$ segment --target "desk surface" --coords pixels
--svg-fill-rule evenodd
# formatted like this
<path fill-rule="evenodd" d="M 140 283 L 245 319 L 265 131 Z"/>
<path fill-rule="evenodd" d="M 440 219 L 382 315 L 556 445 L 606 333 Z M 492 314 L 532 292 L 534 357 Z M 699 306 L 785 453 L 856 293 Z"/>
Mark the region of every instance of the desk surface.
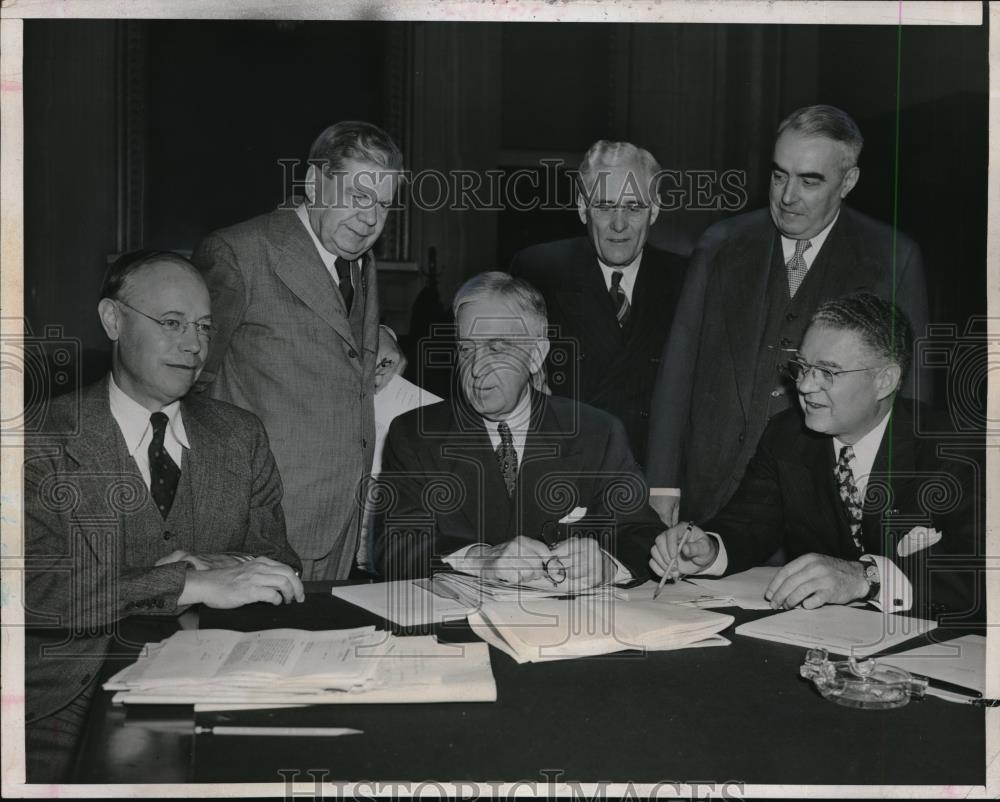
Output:
<path fill-rule="evenodd" d="M 324 771 L 327 781 L 545 781 L 547 777 L 578 781 L 688 782 L 703 781 L 775 784 L 982 785 L 985 781 L 984 710 L 931 698 L 892 711 L 861 711 L 826 702 L 798 673 L 805 650 L 737 636 L 727 629 L 732 646 L 519 665 L 502 653 L 490 650 L 499 699 L 494 703 L 340 705 L 284 710 L 199 714 L 196 723 L 332 725 L 360 728 L 364 735 L 335 738 L 193 736 L 194 715 L 190 707 L 121 708 L 110 704 L 111 693 L 100 691 L 95 699 L 76 773 L 77 782 L 283 782 L 289 771 L 299 770 L 301 781 L 312 782 L 309 771 Z M 234 611 L 203 611 L 201 625 L 246 630 L 280 627 L 335 628 L 385 622 L 329 594 L 329 584 L 314 584 L 304 604 L 275 608 L 260 604 Z M 737 624 L 758 614 L 726 610 L 736 615 Z"/>

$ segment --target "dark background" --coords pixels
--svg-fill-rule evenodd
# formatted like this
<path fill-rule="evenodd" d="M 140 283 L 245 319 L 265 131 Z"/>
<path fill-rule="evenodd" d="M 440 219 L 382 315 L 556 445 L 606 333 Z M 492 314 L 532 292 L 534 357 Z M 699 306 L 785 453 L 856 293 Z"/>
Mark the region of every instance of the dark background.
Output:
<path fill-rule="evenodd" d="M 410 170 L 539 170 L 540 158 L 557 158 L 574 168 L 585 150 L 597 138 L 626 139 L 649 149 L 665 168 L 745 172 L 749 209 L 764 205 L 773 129 L 790 110 L 819 101 L 841 106 L 856 118 L 866 138 L 860 183 L 849 199 L 854 207 L 898 226 L 920 243 L 927 263 L 932 321 L 954 323 L 960 335 L 972 318 L 985 314 L 987 133 L 987 28 L 740 25 L 31 20 L 24 23 L 25 151 L 25 312 L 32 335 L 77 339 L 82 370 L 67 372 L 62 390 L 105 369 L 107 346 L 94 312 L 102 275 L 111 256 L 139 246 L 191 250 L 206 232 L 272 209 L 289 189 L 279 159 L 304 158 L 313 137 L 337 119 L 362 118 L 385 126 L 404 149 Z M 379 275 L 387 320 L 405 335 L 415 295 L 425 285 L 429 248 L 435 248 L 440 300 L 446 305 L 465 276 L 504 266 L 523 245 L 583 233 L 575 210 L 421 211 L 409 205 L 406 212 L 394 212 L 380 247 L 381 263 L 397 267 Z M 662 213 L 650 238 L 662 246 L 686 254 L 702 230 L 727 211 L 685 209 Z"/>

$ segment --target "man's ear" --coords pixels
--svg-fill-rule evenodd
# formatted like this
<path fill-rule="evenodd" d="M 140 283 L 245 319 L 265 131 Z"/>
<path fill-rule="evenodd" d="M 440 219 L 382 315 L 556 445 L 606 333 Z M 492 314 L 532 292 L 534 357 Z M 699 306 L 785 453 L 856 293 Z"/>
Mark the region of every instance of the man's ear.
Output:
<path fill-rule="evenodd" d="M 315 203 L 317 193 L 315 189 L 320 178 L 320 173 L 315 164 L 310 164 L 307 170 L 304 186 L 305 193 L 309 203 L 311 204 Z"/>
<path fill-rule="evenodd" d="M 890 364 L 880 370 L 876 378 L 877 400 L 882 400 L 898 390 L 901 383 L 902 373 L 901 367 L 897 364 Z"/>
<path fill-rule="evenodd" d="M 582 193 L 577 192 L 577 207 L 579 218 L 585 226 L 588 222 L 588 210 L 587 203 Z"/>
<path fill-rule="evenodd" d="M 655 223 L 660 211 L 660 205 L 658 196 L 653 196 L 651 199 L 651 209 L 650 220 L 649 224 L 651 227 L 653 223 Z"/>
<path fill-rule="evenodd" d="M 541 370 L 550 349 L 550 342 L 547 337 L 539 337 L 531 351 L 529 369 L 532 374 L 536 373 Z"/>
<path fill-rule="evenodd" d="M 849 169 L 845 174 L 840 193 L 840 198 L 843 199 L 850 193 L 857 183 L 860 177 L 860 167 L 854 166 Z"/>
<path fill-rule="evenodd" d="M 110 298 L 104 298 L 99 302 L 98 309 L 99 317 L 103 328 L 108 338 L 113 341 L 117 341 L 120 336 L 121 315 L 117 306 Z"/>

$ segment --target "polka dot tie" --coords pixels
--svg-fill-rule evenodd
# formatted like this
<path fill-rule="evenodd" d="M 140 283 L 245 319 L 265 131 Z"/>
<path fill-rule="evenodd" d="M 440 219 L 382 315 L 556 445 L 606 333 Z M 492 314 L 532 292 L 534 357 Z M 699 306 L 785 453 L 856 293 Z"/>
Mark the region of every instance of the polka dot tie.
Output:
<path fill-rule="evenodd" d="M 854 457 L 853 447 L 845 444 L 841 449 L 835 472 L 840 497 L 845 506 L 850 520 L 851 536 L 860 553 L 864 551 L 861 539 L 861 531 L 863 511 L 859 490 L 856 485 L 850 464 Z"/>
<path fill-rule="evenodd" d="M 786 264 L 790 297 L 794 298 L 795 295 L 808 270 L 804 257 L 804 252 L 812 246 L 810 240 L 797 240 L 795 243 L 795 249 L 793 255 Z"/>
<path fill-rule="evenodd" d="M 168 418 L 163 412 L 152 413 L 150 420 L 153 431 L 153 437 L 148 449 L 151 484 L 151 495 L 162 517 L 166 519 L 170 511 L 180 479 L 180 470 L 163 445 Z"/>
<path fill-rule="evenodd" d="M 503 476 L 508 495 L 512 497 L 516 485 L 517 463 L 517 453 L 513 443 L 512 435 L 508 425 L 501 421 L 498 425 L 498 431 L 501 442 L 495 453 Z"/>

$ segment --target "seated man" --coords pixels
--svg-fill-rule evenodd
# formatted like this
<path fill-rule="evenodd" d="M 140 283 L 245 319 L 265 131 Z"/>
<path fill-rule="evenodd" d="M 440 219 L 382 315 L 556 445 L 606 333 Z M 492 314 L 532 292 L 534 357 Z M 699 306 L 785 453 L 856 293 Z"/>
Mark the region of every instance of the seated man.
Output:
<path fill-rule="evenodd" d="M 112 374 L 80 392 L 55 399 L 46 412 L 47 434 L 31 440 L 25 450 L 24 480 L 26 576 L 26 746 L 29 782 L 57 782 L 65 779 L 106 652 L 122 618 L 137 615 L 174 616 L 193 603 L 226 609 L 261 601 L 278 604 L 304 599 L 297 557 L 286 541 L 281 482 L 262 426 L 256 416 L 225 403 L 186 396 L 204 364 L 212 331 L 208 290 L 196 269 L 181 257 L 168 253 L 147 252 L 121 257 L 108 273 L 98 307 L 101 323 L 112 344 Z"/>
<path fill-rule="evenodd" d="M 812 607 L 866 600 L 888 612 L 909 611 L 926 618 L 947 611 L 952 620 L 980 618 L 986 609 L 976 581 L 984 494 L 980 445 L 952 439 L 943 450 L 941 437 L 916 432 L 911 401 L 896 398 L 911 359 L 913 342 L 910 324 L 898 307 L 873 295 L 861 294 L 823 303 L 813 315 L 797 357 L 787 364 L 796 385 L 800 409 L 787 410 L 770 421 L 733 499 L 702 528 L 679 523 L 657 538 L 649 564 L 656 573 L 722 575 L 761 565 L 780 546 L 791 560 L 779 570 L 764 594 L 773 608 Z M 683 539 L 678 561 L 670 567 Z"/>
<path fill-rule="evenodd" d="M 488 578 L 545 585 L 562 584 L 568 591 L 647 576 L 646 562 L 654 536 L 664 528 L 647 502 L 648 490 L 629 449 L 622 423 L 606 413 L 568 399 L 543 395 L 543 364 L 548 350 L 546 310 L 541 293 L 522 280 L 498 271 L 473 276 L 456 294 L 453 305 L 457 325 L 459 392 L 454 400 L 412 411 L 393 420 L 384 449 L 381 499 L 386 501 L 375 547 L 376 566 L 387 579 L 426 576 L 445 561 Z"/>

